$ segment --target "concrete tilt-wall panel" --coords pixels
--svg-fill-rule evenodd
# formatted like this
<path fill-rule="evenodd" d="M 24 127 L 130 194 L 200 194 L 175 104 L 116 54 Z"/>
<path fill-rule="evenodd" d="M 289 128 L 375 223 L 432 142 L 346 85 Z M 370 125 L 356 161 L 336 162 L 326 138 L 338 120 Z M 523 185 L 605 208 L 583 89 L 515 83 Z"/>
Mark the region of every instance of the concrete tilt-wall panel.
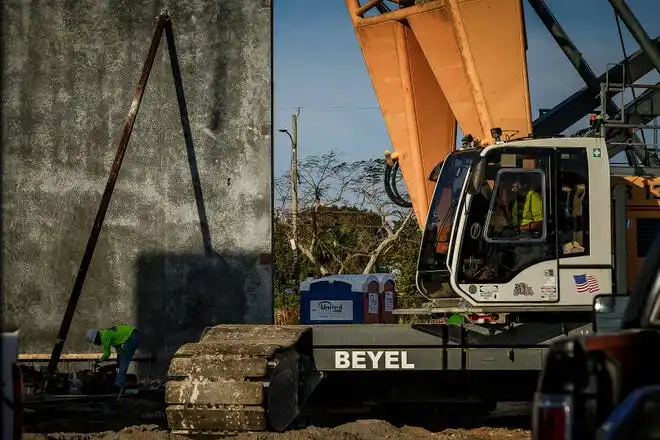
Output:
<path fill-rule="evenodd" d="M 145 59 L 158 13 L 167 7 L 172 18 L 204 202 L 214 253 L 206 255 L 164 34 L 64 350 L 77 353 L 99 350 L 83 341 L 84 329 L 123 323 L 134 324 L 141 328 L 141 349 L 163 360 L 179 345 L 196 339 L 204 326 L 219 323 L 270 323 L 272 319 L 271 246 L 272 165 L 271 132 L 271 17 L 269 2 L 192 0 L 183 2 L 141 1 L 67 1 L 59 2 L 10 0 L 3 3 L 2 38 L 4 61 L 2 76 L 3 214 L 3 269 L 4 321 L 20 328 L 22 353 L 49 353 L 52 348 L 115 155 L 119 138 Z"/>

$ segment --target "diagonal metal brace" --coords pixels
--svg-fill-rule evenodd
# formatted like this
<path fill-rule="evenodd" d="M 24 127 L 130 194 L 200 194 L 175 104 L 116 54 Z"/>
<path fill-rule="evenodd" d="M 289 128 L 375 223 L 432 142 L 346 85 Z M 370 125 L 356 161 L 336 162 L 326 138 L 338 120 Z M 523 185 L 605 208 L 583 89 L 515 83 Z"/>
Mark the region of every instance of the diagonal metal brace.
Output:
<path fill-rule="evenodd" d="M 208 256 L 213 253 L 211 237 L 204 201 L 201 184 L 192 137 L 192 133 L 188 115 L 182 79 L 171 20 L 168 18 L 164 26 L 172 73 L 176 91 L 181 122 L 192 180 L 194 194 L 196 202 L 203 244 L 205 252 Z"/>
<path fill-rule="evenodd" d="M 660 73 L 660 50 L 654 45 L 652 40 L 646 32 L 644 28 L 637 19 L 624 0 L 609 0 L 609 1 L 618 17 L 622 20 L 643 51 L 648 55 L 656 70 Z"/>
<path fill-rule="evenodd" d="M 600 105 L 598 92 L 594 93 L 589 87 L 584 87 L 571 95 L 548 112 L 533 121 L 533 133 L 538 136 L 548 136 L 560 133 L 581 119 Z M 654 68 L 647 54 L 643 50 L 638 50 L 597 78 L 598 83 L 604 83 L 607 79 L 614 83 L 622 83 L 624 79 L 624 65 L 626 66 L 625 71 L 626 82 L 633 83 L 641 78 Z M 655 47 L 660 48 L 660 36 L 653 41 Z"/>
<path fill-rule="evenodd" d="M 46 372 L 50 376 L 55 374 L 80 296 L 109 205 L 133 128 L 146 88 L 163 32 L 165 29 L 181 119 L 193 181 L 193 186 L 198 204 L 198 210 L 205 248 L 209 253 L 210 243 L 210 236 L 204 210 L 199 208 L 201 197 L 201 188 L 194 158 L 192 139 L 178 61 L 169 13 L 165 10 L 159 14 L 150 45 L 132 102 L 126 118 L 115 157 L 87 243 L 82 259 L 56 339 Z"/>
<path fill-rule="evenodd" d="M 600 82 L 591 68 L 585 59 L 551 12 L 544 0 L 528 0 L 528 1 L 540 19 L 585 83 L 590 91 L 597 95 L 600 89 Z M 609 97 L 606 102 L 607 106 L 607 115 L 612 116 L 620 110 L 610 97 Z"/>

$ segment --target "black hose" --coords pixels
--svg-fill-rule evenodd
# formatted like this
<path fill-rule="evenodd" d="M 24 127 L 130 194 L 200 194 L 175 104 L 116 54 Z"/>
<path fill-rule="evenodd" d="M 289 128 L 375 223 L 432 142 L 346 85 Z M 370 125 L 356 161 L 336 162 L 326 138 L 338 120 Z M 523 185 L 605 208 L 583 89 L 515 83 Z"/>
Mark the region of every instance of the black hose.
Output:
<path fill-rule="evenodd" d="M 399 192 L 396 184 L 397 176 L 400 169 L 399 163 L 397 160 L 394 164 L 391 175 L 391 186 L 394 193 L 398 199 L 401 203 L 400 206 L 405 207 L 412 207 L 412 203 L 408 200 L 404 199 Z"/>
<path fill-rule="evenodd" d="M 385 190 L 388 196 L 393 203 L 399 206 L 404 208 L 408 208 L 412 207 L 412 203 L 408 200 L 404 199 L 399 192 L 396 185 L 397 175 L 400 167 L 398 161 L 394 161 L 393 165 L 386 164 L 384 175 L 384 182 Z"/>
<path fill-rule="evenodd" d="M 390 177 L 390 186 L 393 194 L 398 205 L 404 207 L 409 207 L 413 205 L 410 202 L 404 199 L 400 194 L 397 187 L 397 176 L 399 167 L 396 162 L 392 168 L 392 171 Z"/>
<path fill-rule="evenodd" d="M 391 200 L 394 201 L 395 197 L 394 193 L 392 191 L 390 184 L 392 166 L 388 164 L 385 165 L 384 176 L 384 186 L 386 193 Z"/>

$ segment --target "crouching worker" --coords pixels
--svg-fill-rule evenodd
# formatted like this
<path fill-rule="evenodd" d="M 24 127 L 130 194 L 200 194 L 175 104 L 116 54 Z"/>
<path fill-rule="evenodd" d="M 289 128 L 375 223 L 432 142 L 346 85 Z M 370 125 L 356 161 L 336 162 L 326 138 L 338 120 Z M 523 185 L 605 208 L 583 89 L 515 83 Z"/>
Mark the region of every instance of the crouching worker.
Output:
<path fill-rule="evenodd" d="M 117 353 L 118 372 L 115 381 L 115 385 L 120 393 L 124 385 L 127 371 L 138 346 L 138 342 L 137 329 L 132 326 L 117 325 L 107 329 L 91 329 L 86 331 L 86 337 L 89 342 L 94 344 L 103 346 L 103 354 L 97 362 L 102 362 L 108 359 L 111 353 L 111 347 L 114 347 Z"/>

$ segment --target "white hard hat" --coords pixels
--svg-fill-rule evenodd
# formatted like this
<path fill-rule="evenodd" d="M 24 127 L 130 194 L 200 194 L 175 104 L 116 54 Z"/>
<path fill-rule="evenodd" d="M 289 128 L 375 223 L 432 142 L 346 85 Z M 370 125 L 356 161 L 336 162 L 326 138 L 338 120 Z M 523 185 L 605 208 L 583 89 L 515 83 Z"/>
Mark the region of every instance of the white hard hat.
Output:
<path fill-rule="evenodd" d="M 96 329 L 90 329 L 86 331 L 85 336 L 89 343 L 94 343 L 96 336 L 98 332 Z"/>

